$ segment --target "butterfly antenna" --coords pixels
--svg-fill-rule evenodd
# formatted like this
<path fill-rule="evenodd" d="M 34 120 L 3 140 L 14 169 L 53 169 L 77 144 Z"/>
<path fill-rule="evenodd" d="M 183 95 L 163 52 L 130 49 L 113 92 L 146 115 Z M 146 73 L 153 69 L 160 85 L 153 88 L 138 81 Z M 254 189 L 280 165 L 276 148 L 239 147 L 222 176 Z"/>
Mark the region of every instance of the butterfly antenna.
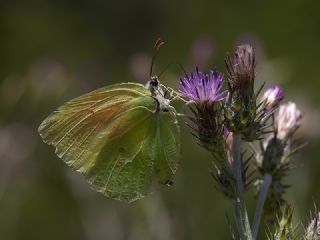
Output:
<path fill-rule="evenodd" d="M 155 59 L 159 51 L 159 50 L 164 43 L 161 39 L 162 38 L 159 38 L 155 41 L 154 48 L 153 47 L 154 51 L 152 58 L 150 69 L 150 77 L 152 76 L 153 68 L 155 60 Z"/>
<path fill-rule="evenodd" d="M 182 65 L 181 63 L 177 62 L 176 63 L 187 77 L 187 73 L 185 69 Z"/>
<path fill-rule="evenodd" d="M 184 68 L 179 62 L 174 61 L 172 62 L 171 62 L 168 64 L 167 65 L 161 72 L 158 76 L 160 79 L 161 76 L 171 65 L 175 63 L 176 64 L 177 64 L 184 73 L 186 76 L 187 74 Z"/>
<path fill-rule="evenodd" d="M 175 62 L 169 62 L 171 63 L 167 64 L 167 66 L 162 70 L 158 76 L 160 78 L 163 73 Z"/>

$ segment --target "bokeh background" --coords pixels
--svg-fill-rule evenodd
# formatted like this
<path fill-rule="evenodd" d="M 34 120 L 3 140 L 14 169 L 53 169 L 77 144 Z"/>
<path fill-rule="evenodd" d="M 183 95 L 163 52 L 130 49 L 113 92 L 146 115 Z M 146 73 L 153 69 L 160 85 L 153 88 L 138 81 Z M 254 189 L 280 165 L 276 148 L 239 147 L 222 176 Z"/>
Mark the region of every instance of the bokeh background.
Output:
<path fill-rule="evenodd" d="M 90 189 L 81 176 L 70 169 L 54 154 L 54 149 L 42 143 L 37 131 L 38 124 L 52 111 L 67 100 L 94 89 L 113 83 L 132 81 L 147 82 L 153 42 L 160 35 L 166 44 L 157 58 L 156 73 L 160 72 L 172 61 L 178 62 L 190 72 L 196 64 L 202 69 L 216 68 L 225 73 L 223 61 L 226 51 L 232 51 L 238 43 L 250 43 L 256 48 L 258 64 L 257 71 L 257 83 L 267 81 L 267 85 L 278 83 L 285 88 L 286 100 L 294 100 L 305 114 L 303 126 L 299 134 L 309 145 L 295 157 L 300 166 L 293 170 L 287 180 L 292 186 L 285 197 L 295 206 L 295 216 L 305 220 L 314 200 L 320 200 L 320 142 L 319 111 L 320 27 L 319 2 L 310 0 L 260 1 L 243 1 L 227 0 L 223 1 L 203 0 L 197 1 L 103 0 L 28 0 L 1 0 L 0 5 L 0 240 L 32 239 L 123 240 L 231 239 L 225 213 L 231 217 L 230 202 L 215 190 L 213 181 L 209 174 L 210 158 L 202 149 L 195 144 L 187 128 L 182 126 L 183 158 L 174 185 L 169 189 L 156 193 L 130 205 L 110 200 Z M 183 71 L 174 63 L 162 74 L 162 82 L 176 88 Z M 250 216 L 254 211 L 253 190 L 247 194 Z"/>

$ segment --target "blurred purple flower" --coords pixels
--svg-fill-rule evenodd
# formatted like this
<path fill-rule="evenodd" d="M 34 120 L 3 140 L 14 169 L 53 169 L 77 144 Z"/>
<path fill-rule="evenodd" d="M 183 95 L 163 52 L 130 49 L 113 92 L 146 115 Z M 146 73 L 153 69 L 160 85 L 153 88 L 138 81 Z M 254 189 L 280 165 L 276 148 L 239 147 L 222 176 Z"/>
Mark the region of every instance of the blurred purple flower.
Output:
<path fill-rule="evenodd" d="M 208 72 L 210 73 L 200 72 L 196 67 L 196 72 L 186 76 L 180 80 L 180 84 L 179 91 L 182 96 L 186 97 L 189 101 L 193 101 L 197 104 L 205 103 L 210 104 L 217 101 L 221 101 L 225 96 L 225 92 L 220 92 L 223 85 L 224 79 L 223 74 L 219 73 L 215 70 Z"/>
<path fill-rule="evenodd" d="M 214 54 L 214 47 L 212 39 L 208 37 L 203 36 L 196 39 L 195 40 L 192 44 L 191 49 L 191 57 L 190 55 L 192 66 L 198 66 L 203 67 L 207 65 L 210 61 L 212 58 Z"/>
<path fill-rule="evenodd" d="M 283 89 L 276 85 L 277 86 L 272 86 L 267 89 L 264 94 L 262 100 L 265 101 L 265 106 L 267 110 L 270 110 L 278 105 L 283 99 L 284 98 Z"/>
<path fill-rule="evenodd" d="M 287 135 L 291 133 L 299 127 L 300 127 L 301 123 L 302 117 L 301 111 L 297 108 L 296 104 L 292 102 L 287 103 L 280 106 L 279 111 L 277 118 L 277 124 L 278 136 L 280 139 L 284 139 Z"/>

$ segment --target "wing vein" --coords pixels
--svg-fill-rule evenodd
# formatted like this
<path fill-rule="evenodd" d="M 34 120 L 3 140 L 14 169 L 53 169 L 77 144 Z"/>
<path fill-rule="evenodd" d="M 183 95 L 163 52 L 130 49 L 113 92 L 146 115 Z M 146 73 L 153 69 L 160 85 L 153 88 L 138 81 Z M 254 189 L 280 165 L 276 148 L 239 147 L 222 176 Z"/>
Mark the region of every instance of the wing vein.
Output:
<path fill-rule="evenodd" d="M 98 122 L 94 128 L 85 138 L 81 143 L 79 146 L 80 149 L 84 143 L 93 133 L 97 128 L 101 126 L 104 121 L 100 121 L 102 122 Z M 85 151 L 85 149 L 83 149 L 74 161 L 75 162 L 77 162 Z"/>

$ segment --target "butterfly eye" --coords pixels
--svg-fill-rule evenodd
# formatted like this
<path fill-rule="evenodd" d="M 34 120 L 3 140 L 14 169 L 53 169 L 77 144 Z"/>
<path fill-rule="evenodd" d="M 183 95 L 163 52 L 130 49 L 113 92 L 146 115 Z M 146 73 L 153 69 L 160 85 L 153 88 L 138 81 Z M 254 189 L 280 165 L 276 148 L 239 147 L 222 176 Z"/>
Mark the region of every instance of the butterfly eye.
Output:
<path fill-rule="evenodd" d="M 159 83 L 157 78 L 156 77 L 152 77 L 154 78 L 151 78 L 150 83 L 151 86 L 156 87 L 158 86 L 158 82 Z"/>

